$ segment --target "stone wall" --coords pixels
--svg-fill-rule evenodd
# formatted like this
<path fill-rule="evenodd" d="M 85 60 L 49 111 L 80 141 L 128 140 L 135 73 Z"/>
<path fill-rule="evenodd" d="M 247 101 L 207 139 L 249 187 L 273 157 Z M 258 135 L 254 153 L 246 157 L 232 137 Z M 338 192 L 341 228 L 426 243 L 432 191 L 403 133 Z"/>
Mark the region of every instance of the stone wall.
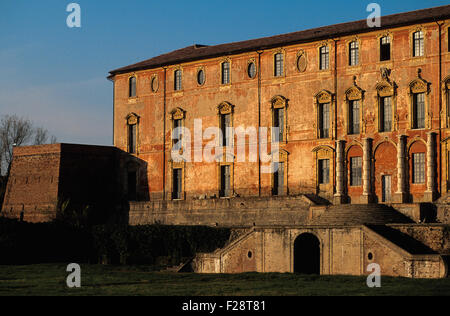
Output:
<path fill-rule="evenodd" d="M 320 242 L 320 275 L 367 275 L 373 271 L 367 271 L 368 264 L 375 263 L 380 264 L 382 276 L 395 276 L 419 278 L 441 278 L 447 276 L 447 267 L 442 257 L 438 254 L 413 255 L 368 228 L 364 226 L 342 227 L 310 227 L 290 226 L 288 227 L 256 227 L 252 231 L 247 232 L 224 248 L 210 254 L 199 254 L 194 261 L 195 271 L 202 273 L 282 272 L 295 272 L 295 260 L 308 260 L 307 253 L 303 254 L 295 249 L 295 242 L 298 237 L 308 234 L 315 236 Z"/>
<path fill-rule="evenodd" d="M 172 225 L 203 225 L 214 226 L 241 227 L 259 225 L 278 225 L 305 224 L 309 219 L 309 207 L 313 202 L 304 196 L 290 196 L 288 197 L 237 198 L 227 199 L 211 199 L 180 201 L 130 202 L 129 221 L 130 225 L 142 225 L 158 223 Z"/>

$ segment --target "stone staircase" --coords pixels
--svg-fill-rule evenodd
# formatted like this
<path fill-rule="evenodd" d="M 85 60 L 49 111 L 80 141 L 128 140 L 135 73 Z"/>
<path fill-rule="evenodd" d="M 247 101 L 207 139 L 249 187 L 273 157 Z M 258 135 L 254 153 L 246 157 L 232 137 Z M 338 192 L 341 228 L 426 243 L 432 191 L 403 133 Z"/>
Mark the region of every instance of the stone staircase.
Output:
<path fill-rule="evenodd" d="M 325 212 L 318 217 L 310 221 L 310 225 L 329 225 L 342 226 L 365 225 L 380 225 L 391 224 L 414 223 L 411 219 L 400 213 L 391 207 L 386 205 L 374 204 L 367 205 L 344 205 L 328 206 Z"/>

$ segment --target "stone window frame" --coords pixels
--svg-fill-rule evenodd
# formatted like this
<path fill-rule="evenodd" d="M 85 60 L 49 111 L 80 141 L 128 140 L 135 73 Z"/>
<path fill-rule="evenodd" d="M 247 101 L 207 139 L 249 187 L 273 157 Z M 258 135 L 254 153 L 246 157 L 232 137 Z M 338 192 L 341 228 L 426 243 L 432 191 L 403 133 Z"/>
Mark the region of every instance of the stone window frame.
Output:
<path fill-rule="evenodd" d="M 126 123 L 126 127 L 125 125 L 126 130 L 125 135 L 127 135 L 126 142 L 126 152 L 130 153 L 130 143 L 129 141 L 130 137 L 130 133 L 129 129 L 131 125 L 136 125 L 136 136 L 135 153 L 132 153 L 132 155 L 139 155 L 140 149 L 139 151 L 140 143 L 139 131 L 140 121 L 140 116 L 139 116 L 135 113 L 131 112 L 125 117 Z"/>
<path fill-rule="evenodd" d="M 138 95 L 138 88 L 137 90 L 138 84 L 138 75 L 135 73 L 131 73 L 127 78 L 127 83 L 128 99 L 137 99 Z M 135 80 L 135 94 L 133 97 L 131 94 L 131 79 L 134 78 Z"/>
<path fill-rule="evenodd" d="M 159 90 L 159 76 L 157 74 L 153 74 L 150 78 L 150 91 L 153 93 L 157 93 Z M 156 87 L 155 89 L 153 85 L 154 81 L 156 81 Z"/>
<path fill-rule="evenodd" d="M 349 190 L 358 189 L 362 189 L 363 187 L 363 175 L 361 175 L 361 185 L 352 185 L 352 177 L 351 162 L 351 158 L 360 157 L 362 160 L 361 173 L 363 173 L 364 167 L 364 151 L 363 144 L 358 141 L 355 140 L 347 146 L 345 150 L 345 173 L 344 171 L 345 177 L 344 183 L 345 191 L 348 193 Z M 359 148 L 360 154 L 361 155 L 350 155 L 350 152 L 353 147 L 358 148 Z"/>
<path fill-rule="evenodd" d="M 450 128 L 450 76 L 449 74 L 442 82 L 442 99 L 443 97 L 442 104 L 444 105 L 443 109 L 444 121 L 445 123 L 444 128 Z"/>
<path fill-rule="evenodd" d="M 344 94 L 344 101 L 345 125 L 346 135 L 351 136 L 355 136 L 360 135 L 364 133 L 363 125 L 364 101 L 364 97 L 365 91 L 358 87 L 355 82 L 353 87 L 348 88 Z M 351 133 L 350 118 L 350 107 L 351 101 L 359 101 L 359 133 Z"/>
<path fill-rule="evenodd" d="M 186 199 L 186 189 L 185 185 L 186 173 L 186 161 L 184 161 L 176 162 L 171 159 L 169 161 L 169 170 L 171 170 L 169 177 L 169 188 L 170 188 L 169 192 L 167 192 L 168 196 L 168 200 L 177 201 L 181 201 Z M 174 189 L 173 184 L 174 180 L 173 177 L 174 172 L 172 172 L 176 169 L 181 169 L 181 178 L 182 176 L 181 183 L 182 186 L 181 191 L 181 198 L 179 199 L 173 199 L 173 189 Z"/>
<path fill-rule="evenodd" d="M 289 183 L 288 179 L 289 171 L 289 157 L 290 153 L 287 151 L 283 149 L 278 149 L 280 150 L 276 153 L 272 153 L 272 156 L 278 153 L 279 157 L 278 162 L 284 164 L 283 185 L 283 194 L 279 195 L 274 195 L 275 173 L 273 166 L 274 162 L 273 163 L 274 159 L 272 159 L 271 168 L 272 168 L 271 177 L 271 196 L 289 196 Z"/>
<path fill-rule="evenodd" d="M 172 126 L 170 134 L 171 136 L 171 143 L 170 141 L 171 147 L 171 151 L 173 147 L 173 143 L 172 136 L 175 126 L 175 121 L 177 120 L 181 120 L 181 127 L 183 128 L 185 127 L 186 111 L 179 107 L 177 107 L 170 112 L 171 126 Z M 183 141 L 182 142 L 183 147 L 185 145 Z"/>
<path fill-rule="evenodd" d="M 297 72 L 302 73 L 306 72 L 306 71 L 308 67 L 308 56 L 305 50 L 302 49 L 298 51 L 296 57 L 296 68 Z M 299 65 L 300 60 L 303 56 L 305 58 L 305 62 L 304 69 L 301 69 Z"/>
<path fill-rule="evenodd" d="M 196 75 L 196 80 L 195 80 L 198 87 L 202 87 L 205 86 L 205 85 L 207 81 L 206 71 L 204 66 L 201 66 L 197 68 Z M 201 85 L 199 82 L 198 78 L 200 71 L 202 71 L 204 75 L 204 81 Z"/>
<path fill-rule="evenodd" d="M 375 95 L 377 107 L 376 115 L 377 129 L 378 133 L 390 133 L 398 130 L 398 121 L 399 121 L 397 113 L 397 86 L 395 82 L 391 82 L 387 80 L 383 80 L 377 84 L 375 88 L 376 92 L 376 97 Z M 391 97 L 391 114 L 392 120 L 391 131 L 382 131 L 381 128 L 382 121 L 381 120 L 381 100 L 386 97 Z"/>
<path fill-rule="evenodd" d="M 219 72 L 220 76 L 219 80 L 220 84 L 220 86 L 231 86 L 232 82 L 232 62 L 231 58 L 225 58 L 221 60 L 220 65 L 220 70 Z M 229 82 L 227 83 L 223 83 L 223 65 L 224 63 L 228 63 L 229 65 Z"/>
<path fill-rule="evenodd" d="M 322 192 L 326 192 L 333 193 L 335 173 L 336 154 L 335 149 L 326 145 L 322 145 L 317 147 L 312 150 L 313 156 L 315 175 L 315 181 L 316 193 Z M 329 160 L 330 165 L 329 166 L 329 183 L 325 184 L 320 184 L 319 179 L 319 160 Z"/>
<path fill-rule="evenodd" d="M 388 31 L 381 33 L 377 36 L 377 41 L 378 59 L 378 63 L 382 64 L 386 63 L 390 63 L 394 61 L 393 49 L 394 41 L 394 35 L 388 29 Z M 383 37 L 388 37 L 390 41 L 390 58 L 391 59 L 382 61 L 381 58 L 381 41 Z"/>
<path fill-rule="evenodd" d="M 235 106 L 230 103 L 231 102 L 223 101 L 217 107 L 219 129 L 223 132 L 222 121 L 222 115 L 230 114 L 230 128 L 233 128 L 234 124 L 234 110 Z M 228 147 L 234 148 L 234 137 L 230 137 L 230 143 Z M 220 139 L 220 143 L 219 147 L 224 148 L 222 139 Z"/>
<path fill-rule="evenodd" d="M 282 78 L 286 77 L 286 55 L 287 57 L 286 51 L 284 48 L 280 48 L 278 49 L 273 51 L 272 54 L 272 62 L 273 60 L 272 67 L 273 67 L 272 76 L 274 78 Z M 282 74 L 280 75 L 276 75 L 276 56 L 279 54 L 283 55 L 282 56 Z"/>
<path fill-rule="evenodd" d="M 407 147 L 407 176 L 408 182 L 407 180 L 408 192 L 411 186 L 418 187 L 423 187 L 424 191 L 425 191 L 427 183 L 428 172 L 427 167 L 428 162 L 427 149 L 426 151 L 427 146 L 427 142 L 420 137 L 418 135 L 408 142 Z M 425 154 L 424 171 L 425 182 L 423 183 L 414 183 L 413 180 L 413 154 L 415 154 L 416 153 L 423 153 Z M 421 143 L 425 146 L 425 150 L 424 151 L 416 152 L 411 149 L 413 149 L 413 145 L 417 143 Z"/>
<path fill-rule="evenodd" d="M 410 53 L 409 51 L 410 58 L 415 59 L 421 59 L 426 58 L 427 54 L 428 44 L 427 46 L 426 35 L 426 31 L 423 25 L 417 25 L 416 27 L 410 30 L 409 35 L 409 43 Z M 424 49 L 423 47 L 424 52 L 422 56 L 414 56 L 415 50 L 415 45 L 414 34 L 418 32 L 423 32 L 423 43 Z"/>
<path fill-rule="evenodd" d="M 323 42 L 317 45 L 317 49 L 318 63 L 317 62 L 319 72 L 330 72 L 331 70 L 331 57 L 332 51 L 331 46 L 329 42 Z M 321 50 L 323 47 L 327 47 L 328 49 L 328 67 L 323 69 L 322 68 L 322 54 Z"/>
<path fill-rule="evenodd" d="M 450 190 L 450 137 L 448 137 L 443 140 L 442 141 L 441 143 L 443 147 L 441 155 L 445 155 L 442 158 L 443 169 L 445 173 L 446 174 L 443 174 L 441 178 L 443 186 L 443 191 L 445 192 L 449 192 Z"/>
<path fill-rule="evenodd" d="M 283 144 L 287 144 L 288 140 L 288 99 L 281 95 L 276 95 L 270 100 L 271 114 L 271 119 L 272 123 L 271 125 L 270 140 L 272 141 L 273 137 L 273 133 L 272 128 L 275 127 L 275 109 L 283 109 L 284 115 L 283 137 L 283 140 L 278 143 Z"/>
<path fill-rule="evenodd" d="M 257 72 L 259 71 L 257 63 L 256 58 L 250 58 L 247 62 L 247 69 L 246 67 L 247 74 L 247 78 L 251 80 L 255 80 L 258 76 L 259 73 Z M 249 68 L 252 63 L 255 67 L 255 73 L 254 77 L 250 77 L 249 72 Z"/>
<path fill-rule="evenodd" d="M 334 139 L 334 119 L 335 107 L 336 99 L 334 94 L 327 90 L 322 90 L 317 93 L 314 97 L 316 123 L 315 124 L 315 139 L 328 140 Z M 326 104 L 328 103 L 330 107 L 330 117 L 329 136 L 325 138 L 320 138 L 320 115 L 319 106 L 322 104 Z"/>
<path fill-rule="evenodd" d="M 353 37 L 345 41 L 346 45 L 346 46 L 347 66 L 353 68 L 357 67 L 356 68 L 361 66 L 362 62 L 361 56 L 362 46 L 362 42 L 360 38 L 356 36 L 357 37 Z M 357 59 L 358 57 L 358 62 L 354 65 L 351 64 L 351 56 L 350 45 L 355 42 L 358 44 L 357 50 L 358 52 Z"/>
<path fill-rule="evenodd" d="M 409 103 L 409 126 L 408 126 L 410 130 L 423 130 L 431 128 L 431 119 L 430 106 L 431 102 L 430 98 L 431 88 L 430 90 L 431 83 L 427 82 L 426 80 L 422 79 L 420 73 L 419 69 L 419 76 L 415 79 L 410 82 L 408 88 L 408 92 L 409 98 L 407 98 Z M 425 124 L 424 128 L 414 128 L 414 122 L 415 118 L 414 113 L 414 100 L 415 94 L 425 93 L 425 108 L 424 110 Z"/>
<path fill-rule="evenodd" d="M 184 73 L 183 68 L 182 66 L 176 66 L 173 70 L 173 90 L 175 93 L 180 92 L 181 92 L 184 90 L 183 77 Z M 179 70 L 180 72 L 181 77 L 180 84 L 181 85 L 179 89 L 176 89 L 176 74 Z"/>
<path fill-rule="evenodd" d="M 235 196 L 234 185 L 234 172 L 235 156 L 226 152 L 224 152 L 222 157 L 217 164 L 217 190 L 218 194 L 217 196 L 222 199 L 229 199 L 234 197 Z M 222 196 L 222 167 L 225 166 L 229 166 L 230 168 L 230 195 L 228 196 Z"/>

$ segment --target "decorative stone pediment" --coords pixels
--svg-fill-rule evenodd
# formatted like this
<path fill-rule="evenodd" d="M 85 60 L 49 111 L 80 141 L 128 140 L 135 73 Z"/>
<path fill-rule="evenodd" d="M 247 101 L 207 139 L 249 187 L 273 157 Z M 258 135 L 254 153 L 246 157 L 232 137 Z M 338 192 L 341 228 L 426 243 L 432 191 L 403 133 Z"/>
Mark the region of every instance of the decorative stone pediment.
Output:
<path fill-rule="evenodd" d="M 319 146 L 315 148 L 311 151 L 314 153 L 317 153 L 322 151 L 328 153 L 333 153 L 335 151 L 332 147 L 328 146 Z"/>
<path fill-rule="evenodd" d="M 377 84 L 376 87 L 377 92 L 379 97 L 386 97 L 393 96 L 395 93 L 395 84 L 391 84 L 389 81 L 385 80 L 383 80 L 383 81 Z"/>
<path fill-rule="evenodd" d="M 126 120 L 128 125 L 134 125 L 138 124 L 139 120 L 139 116 L 138 115 L 134 113 L 131 113 L 127 115 Z"/>
<path fill-rule="evenodd" d="M 421 69 L 419 69 L 418 72 L 418 78 L 409 83 L 410 91 L 410 93 L 414 94 L 417 93 L 429 93 L 430 91 L 430 83 L 423 79 L 421 75 Z"/>
<path fill-rule="evenodd" d="M 346 90 L 345 94 L 346 100 L 350 101 L 357 100 L 361 100 L 363 97 L 364 91 L 360 88 L 356 86 L 355 86 Z"/>
<path fill-rule="evenodd" d="M 234 107 L 233 105 L 228 102 L 221 102 L 223 103 L 219 104 L 218 109 L 219 114 L 229 114 L 233 113 Z"/>
<path fill-rule="evenodd" d="M 284 97 L 279 95 L 274 97 L 271 100 L 271 106 L 274 108 L 283 108 L 287 107 L 287 104 L 288 100 Z"/>
<path fill-rule="evenodd" d="M 175 108 L 171 113 L 172 119 L 175 120 L 181 120 L 185 118 L 185 111 L 180 108 Z"/>
<path fill-rule="evenodd" d="M 332 101 L 332 93 L 326 90 L 323 90 L 319 92 L 319 93 L 315 95 L 316 102 L 319 104 L 327 103 L 331 103 Z"/>

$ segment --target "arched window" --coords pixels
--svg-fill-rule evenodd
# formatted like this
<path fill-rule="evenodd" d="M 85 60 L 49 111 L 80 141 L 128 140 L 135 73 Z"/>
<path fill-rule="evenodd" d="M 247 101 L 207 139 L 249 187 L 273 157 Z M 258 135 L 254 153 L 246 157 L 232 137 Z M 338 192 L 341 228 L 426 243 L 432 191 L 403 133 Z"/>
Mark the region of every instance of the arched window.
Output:
<path fill-rule="evenodd" d="M 129 78 L 129 97 L 136 97 L 136 78 L 137 77 L 133 76 Z"/>
<path fill-rule="evenodd" d="M 179 68 L 178 70 L 175 70 L 174 75 L 174 90 L 177 91 L 182 90 L 182 72 Z"/>
<path fill-rule="evenodd" d="M 281 96 L 277 96 L 271 99 L 272 115 L 273 128 L 272 135 L 272 141 L 287 142 L 287 99 Z M 277 133 L 274 132 L 277 131 Z"/>
<path fill-rule="evenodd" d="M 222 63 L 222 84 L 229 84 L 230 82 L 230 62 L 226 61 Z"/>
<path fill-rule="evenodd" d="M 380 40 L 380 61 L 387 61 L 391 59 L 391 44 L 390 37 L 388 36 L 383 36 Z"/>
<path fill-rule="evenodd" d="M 417 57 L 424 56 L 424 35 L 423 31 L 418 31 L 413 33 L 413 57 Z"/>
<path fill-rule="evenodd" d="M 278 53 L 274 55 L 274 76 L 277 77 L 283 76 L 284 60 L 284 58 L 283 53 Z"/>
<path fill-rule="evenodd" d="M 319 52 L 319 68 L 320 70 L 324 70 L 329 69 L 329 48 L 326 44 L 325 46 L 320 47 Z"/>
<path fill-rule="evenodd" d="M 127 116 L 126 121 L 127 119 L 127 149 L 129 153 L 133 154 L 137 154 L 138 140 L 138 132 L 139 116 L 133 113 L 132 113 Z"/>
<path fill-rule="evenodd" d="M 355 66 L 359 64 L 359 45 L 358 41 L 352 41 L 349 45 L 349 65 L 351 66 Z"/>

